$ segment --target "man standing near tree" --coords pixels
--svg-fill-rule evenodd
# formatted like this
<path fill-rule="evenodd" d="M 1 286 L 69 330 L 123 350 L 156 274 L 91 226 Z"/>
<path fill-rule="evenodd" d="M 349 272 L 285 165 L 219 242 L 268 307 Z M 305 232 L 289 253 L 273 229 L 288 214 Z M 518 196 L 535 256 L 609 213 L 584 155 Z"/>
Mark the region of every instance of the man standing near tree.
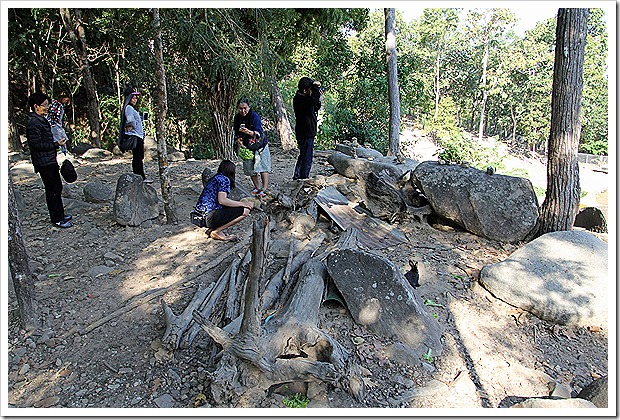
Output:
<path fill-rule="evenodd" d="M 317 131 L 317 126 L 318 112 L 320 108 L 323 97 L 323 90 L 319 82 L 303 76 L 298 83 L 298 90 L 293 99 L 293 105 L 296 121 L 295 132 L 297 142 L 300 152 L 295 168 L 293 179 L 308 179 L 312 164 L 314 143 Z"/>

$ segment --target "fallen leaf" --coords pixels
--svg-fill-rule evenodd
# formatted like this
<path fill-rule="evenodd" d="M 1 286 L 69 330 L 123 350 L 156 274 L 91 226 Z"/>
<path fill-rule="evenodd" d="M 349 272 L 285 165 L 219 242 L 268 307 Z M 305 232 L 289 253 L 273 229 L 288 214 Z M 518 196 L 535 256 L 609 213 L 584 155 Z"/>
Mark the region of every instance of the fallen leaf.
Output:
<path fill-rule="evenodd" d="M 91 294 L 87 294 L 87 297 L 90 298 L 97 298 L 98 296 L 99 295 Z"/>
<path fill-rule="evenodd" d="M 365 340 L 361 337 L 357 336 L 352 339 L 352 340 L 354 344 L 359 345 L 365 342 Z"/>
<path fill-rule="evenodd" d="M 157 378 L 153 380 L 153 384 L 151 388 L 151 393 L 155 393 L 160 386 L 161 386 L 162 382 L 160 378 Z"/>
<path fill-rule="evenodd" d="M 589 326 L 588 329 L 591 332 L 600 332 L 601 330 L 602 329 L 598 326 L 594 325 L 593 326 Z"/>

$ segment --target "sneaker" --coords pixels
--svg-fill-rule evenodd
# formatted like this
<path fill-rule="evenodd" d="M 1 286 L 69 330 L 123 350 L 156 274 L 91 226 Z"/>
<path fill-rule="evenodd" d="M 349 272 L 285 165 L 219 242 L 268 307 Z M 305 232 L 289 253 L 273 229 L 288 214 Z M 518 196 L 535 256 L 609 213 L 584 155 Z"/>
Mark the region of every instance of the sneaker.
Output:
<path fill-rule="evenodd" d="M 64 218 L 63 216 L 63 221 L 66 222 L 72 219 L 72 215 L 69 215 L 65 214 Z"/>
<path fill-rule="evenodd" d="M 266 197 L 266 193 L 265 192 L 261 190 L 260 192 L 259 190 L 259 192 L 255 194 L 258 197 Z"/>
<path fill-rule="evenodd" d="M 148 179 L 144 179 L 143 182 L 145 184 L 150 184 L 154 182 L 153 180 L 146 178 Z"/>
<path fill-rule="evenodd" d="M 252 195 L 259 195 L 261 192 L 262 191 L 256 188 L 254 188 L 251 192 Z"/>
<path fill-rule="evenodd" d="M 62 221 L 54 223 L 55 226 L 62 228 L 69 228 L 73 226 L 73 224 L 69 221 Z"/>

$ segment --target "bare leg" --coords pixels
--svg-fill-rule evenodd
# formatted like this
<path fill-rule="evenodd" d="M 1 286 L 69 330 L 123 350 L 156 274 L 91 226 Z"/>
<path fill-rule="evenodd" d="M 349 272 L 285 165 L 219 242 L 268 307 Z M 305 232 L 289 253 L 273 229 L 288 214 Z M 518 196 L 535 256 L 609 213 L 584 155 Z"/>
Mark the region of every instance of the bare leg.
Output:
<path fill-rule="evenodd" d="M 250 175 L 253 184 L 256 189 L 259 190 L 261 189 L 259 185 L 258 179 L 258 175 L 252 175 L 251 177 Z"/>
<path fill-rule="evenodd" d="M 220 232 L 223 230 L 238 223 L 250 214 L 250 209 L 244 208 L 243 214 L 237 218 L 224 225 L 212 230 L 209 235 L 211 238 L 225 241 L 229 241 L 235 238 L 234 236 L 230 235 L 224 235 Z"/>
<path fill-rule="evenodd" d="M 261 174 L 260 172 L 262 184 L 262 189 L 263 191 L 267 190 L 269 178 L 269 173 L 267 172 L 262 172 Z"/>

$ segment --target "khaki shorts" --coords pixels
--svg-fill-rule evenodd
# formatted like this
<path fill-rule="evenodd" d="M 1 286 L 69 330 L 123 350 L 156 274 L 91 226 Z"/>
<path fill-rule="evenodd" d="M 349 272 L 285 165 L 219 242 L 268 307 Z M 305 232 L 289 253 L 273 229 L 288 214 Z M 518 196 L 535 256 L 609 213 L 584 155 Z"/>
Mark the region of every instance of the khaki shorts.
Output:
<path fill-rule="evenodd" d="M 244 175 L 249 176 L 254 176 L 258 174 L 258 173 L 267 172 L 271 173 L 271 157 L 269 148 L 268 144 L 262 151 L 254 153 L 254 160 L 243 160 L 243 169 Z"/>

